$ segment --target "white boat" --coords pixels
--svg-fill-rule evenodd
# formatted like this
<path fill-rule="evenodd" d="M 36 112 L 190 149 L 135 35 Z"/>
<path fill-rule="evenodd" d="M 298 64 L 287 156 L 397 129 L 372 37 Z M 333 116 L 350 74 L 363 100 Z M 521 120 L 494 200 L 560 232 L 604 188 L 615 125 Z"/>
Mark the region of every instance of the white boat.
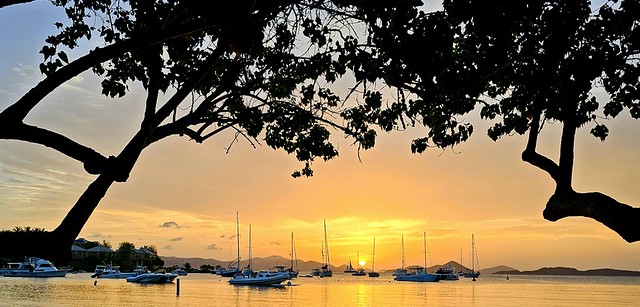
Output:
<path fill-rule="evenodd" d="M 426 270 L 427 266 L 427 262 L 426 257 L 427 259 L 426 237 L 426 233 L 425 231 L 423 240 L 424 244 L 424 267 L 417 266 L 411 267 L 407 275 L 399 275 L 395 277 L 395 281 L 402 281 L 423 282 L 438 282 L 440 279 L 440 275 L 428 273 Z"/>
<path fill-rule="evenodd" d="M 2 270 L 2 276 L 7 277 L 65 277 L 69 269 L 58 269 L 54 264 L 47 260 L 35 257 L 31 257 L 27 260 L 29 261 L 8 263 L 8 266 Z"/>
<path fill-rule="evenodd" d="M 138 274 L 135 272 L 124 272 L 124 273 L 120 271 L 118 266 L 104 265 L 97 265 L 94 274 L 90 276 L 93 278 L 104 278 L 119 279 L 123 279 L 129 277 L 135 276 Z"/>
<path fill-rule="evenodd" d="M 289 275 L 280 273 L 274 273 L 266 271 L 253 272 L 253 273 L 249 275 L 242 274 L 238 274 L 228 281 L 231 285 L 250 285 L 263 286 L 278 285 L 285 281 L 289 279 Z"/>
<path fill-rule="evenodd" d="M 181 268 L 177 268 L 173 270 L 172 273 L 177 275 L 180 276 L 187 276 L 188 274 L 188 273 L 185 269 Z"/>
<path fill-rule="evenodd" d="M 464 272 L 463 275 L 466 278 L 472 278 L 473 282 L 480 274 L 480 272 L 476 271 L 475 270 L 475 265 L 477 262 L 477 253 L 475 249 L 475 245 L 474 236 L 472 233 L 472 251 L 471 256 L 472 264 L 472 268 L 469 272 Z"/>
<path fill-rule="evenodd" d="M 170 273 L 158 272 L 153 273 L 144 273 L 134 276 L 126 278 L 127 282 L 139 283 L 152 284 L 157 284 L 172 283 L 178 275 Z"/>
<path fill-rule="evenodd" d="M 256 272 L 252 271 L 252 262 L 251 239 L 251 225 L 249 225 L 249 258 L 248 265 L 242 273 L 237 274 L 231 279 L 228 282 L 233 285 L 252 285 L 257 286 L 278 285 L 287 280 L 290 279 L 288 272 L 271 272 L 264 270 Z"/>
<path fill-rule="evenodd" d="M 437 282 L 440 280 L 440 276 L 436 274 L 427 273 L 424 267 L 418 266 L 414 267 L 410 267 L 407 275 L 400 275 L 395 277 L 395 281 L 402 281 L 423 282 Z"/>

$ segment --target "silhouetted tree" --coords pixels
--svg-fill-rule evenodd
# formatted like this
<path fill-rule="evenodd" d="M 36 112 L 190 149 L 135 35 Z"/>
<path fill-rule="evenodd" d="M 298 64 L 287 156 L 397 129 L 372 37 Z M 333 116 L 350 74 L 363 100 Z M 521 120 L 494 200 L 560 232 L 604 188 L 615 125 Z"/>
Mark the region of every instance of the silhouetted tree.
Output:
<path fill-rule="evenodd" d="M 274 1 L 226 0 L 210 3 L 205 1 L 179 0 L 166 1 L 136 0 L 113 2 L 109 0 L 53 0 L 54 4 L 65 9 L 68 20 L 56 24 L 60 30 L 58 34 L 49 36 L 40 52 L 45 57 L 40 69 L 47 77 L 0 113 L 0 139 L 17 140 L 46 146 L 82 163 L 87 173 L 97 176 L 53 231 L 38 233 L 0 233 L 0 241 L 14 248 L 1 250 L 1 254 L 36 255 L 64 264 L 69 257 L 71 245 L 113 182 L 126 182 L 143 149 L 170 136 L 185 137 L 199 143 L 228 130 L 235 131 L 235 138 L 245 138 L 255 147 L 261 138 L 268 146 L 294 154 L 305 166 L 293 176 L 312 176 L 311 164 L 317 157 L 326 160 L 336 157 L 337 151 L 329 141 L 330 128 L 351 136 L 365 149 L 373 146 L 375 134 L 372 129 L 352 125 L 338 116 L 348 108 L 340 97 L 324 85 L 335 81 L 347 71 L 343 59 L 336 57 L 337 51 L 353 42 L 353 22 L 361 19 L 363 8 L 359 1 L 278 0 Z M 54 90 L 70 79 L 88 70 L 100 76 L 103 95 L 115 98 L 125 96 L 131 83 L 140 82 L 146 91 L 145 109 L 139 129 L 118 155 L 108 156 L 57 132 L 24 122 L 27 115 Z M 78 47 L 85 38 L 105 43 L 76 59 L 70 58 L 64 50 Z M 399 0 L 392 4 L 376 1 L 372 9 L 380 9 L 385 6 L 414 5 L 420 2 Z M 28 0 L 1 2 L 1 7 Z M 301 38 L 308 40 L 300 45 Z"/>
<path fill-rule="evenodd" d="M 386 130 L 422 124 L 427 128 L 427 135 L 412 142 L 412 152 L 421 153 L 431 147 L 446 148 L 467 140 L 473 131 L 472 125 L 460 118 L 479 107 L 481 118 L 495 122 L 487 134 L 494 140 L 507 135 L 528 133 L 528 142 L 522 153 L 523 160 L 547 173 L 556 184 L 556 190 L 547 203 L 543 214 L 546 219 L 552 221 L 571 216 L 583 216 L 599 221 L 629 242 L 640 241 L 640 228 L 636 222 L 640 217 L 640 209 L 619 202 L 599 192 L 582 193 L 575 191 L 572 185 L 576 130 L 582 127 L 590 127 L 592 135 L 604 141 L 609 132 L 604 122 L 627 109 L 635 120 L 640 117 L 640 1 L 608 1 L 592 13 L 589 1 L 509 1 L 444 0 L 443 11 L 428 13 L 413 11 L 380 11 L 377 16 L 369 15 L 370 49 L 358 51 L 349 61 L 359 80 L 375 81 L 381 79 L 399 90 L 397 103 L 382 107 L 380 92 L 368 93 L 369 103 L 355 110 L 352 117 L 361 119 L 361 127 L 374 122 Z M 537 150 L 538 135 L 547 122 L 562 124 L 562 134 L 559 140 L 559 159 L 555 161 Z M 592 93 L 594 85 L 602 88 L 611 96 L 605 101 L 599 101 Z"/>

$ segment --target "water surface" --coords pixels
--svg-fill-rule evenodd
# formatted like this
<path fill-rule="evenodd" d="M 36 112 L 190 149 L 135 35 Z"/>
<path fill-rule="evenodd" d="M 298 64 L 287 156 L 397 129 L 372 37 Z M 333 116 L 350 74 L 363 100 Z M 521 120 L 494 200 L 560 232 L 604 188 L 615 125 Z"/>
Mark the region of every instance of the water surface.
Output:
<path fill-rule="evenodd" d="M 292 285 L 280 288 L 238 286 L 228 285 L 227 279 L 211 274 L 191 274 L 180 277 L 180 292 L 177 296 L 177 283 L 160 285 L 145 285 L 128 283 L 124 280 L 104 279 L 92 279 L 89 273 L 79 274 L 69 274 L 64 278 L 14 278 L 0 277 L 0 306 L 88 306 L 97 307 L 120 306 L 330 306 L 334 307 L 357 306 L 640 306 L 640 277 L 510 276 L 508 281 L 505 276 L 482 276 L 475 282 L 465 278 L 455 281 L 443 281 L 435 283 L 396 282 L 390 274 L 382 274 L 380 278 L 359 277 L 337 273 L 331 278 L 298 278 L 292 280 Z"/>

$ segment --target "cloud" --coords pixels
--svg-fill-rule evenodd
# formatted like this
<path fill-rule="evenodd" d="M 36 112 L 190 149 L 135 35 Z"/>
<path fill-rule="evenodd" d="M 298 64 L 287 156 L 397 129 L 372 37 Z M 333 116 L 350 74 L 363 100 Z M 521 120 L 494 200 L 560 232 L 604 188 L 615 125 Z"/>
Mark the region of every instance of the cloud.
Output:
<path fill-rule="evenodd" d="M 221 238 L 225 238 L 225 235 L 223 234 L 219 237 Z"/>
<path fill-rule="evenodd" d="M 207 246 L 206 247 L 207 250 L 222 250 L 222 248 L 220 248 L 216 245 L 218 244 L 212 243 L 214 244 L 211 244 Z"/>
<path fill-rule="evenodd" d="M 161 248 L 163 249 L 168 250 L 172 250 L 174 249 L 171 245 L 167 245 L 163 247 Z"/>
<path fill-rule="evenodd" d="M 276 245 L 274 246 L 278 246 L 282 245 L 278 242 L 270 242 L 270 245 L 272 246 Z"/>
<path fill-rule="evenodd" d="M 177 237 L 169 239 L 169 241 L 181 241 L 185 238 L 181 237 Z"/>
<path fill-rule="evenodd" d="M 164 222 L 164 223 L 160 225 L 160 227 L 169 228 L 182 228 L 176 222 L 172 221 L 167 221 L 169 222 Z"/>

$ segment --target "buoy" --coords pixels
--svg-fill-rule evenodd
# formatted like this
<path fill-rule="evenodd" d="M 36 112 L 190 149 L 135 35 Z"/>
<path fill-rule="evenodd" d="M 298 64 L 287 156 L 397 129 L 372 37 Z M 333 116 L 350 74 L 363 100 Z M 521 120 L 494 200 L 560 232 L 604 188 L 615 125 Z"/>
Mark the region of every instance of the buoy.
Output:
<path fill-rule="evenodd" d="M 176 279 L 177 283 L 176 290 L 176 296 L 179 296 L 180 294 L 180 279 Z"/>

